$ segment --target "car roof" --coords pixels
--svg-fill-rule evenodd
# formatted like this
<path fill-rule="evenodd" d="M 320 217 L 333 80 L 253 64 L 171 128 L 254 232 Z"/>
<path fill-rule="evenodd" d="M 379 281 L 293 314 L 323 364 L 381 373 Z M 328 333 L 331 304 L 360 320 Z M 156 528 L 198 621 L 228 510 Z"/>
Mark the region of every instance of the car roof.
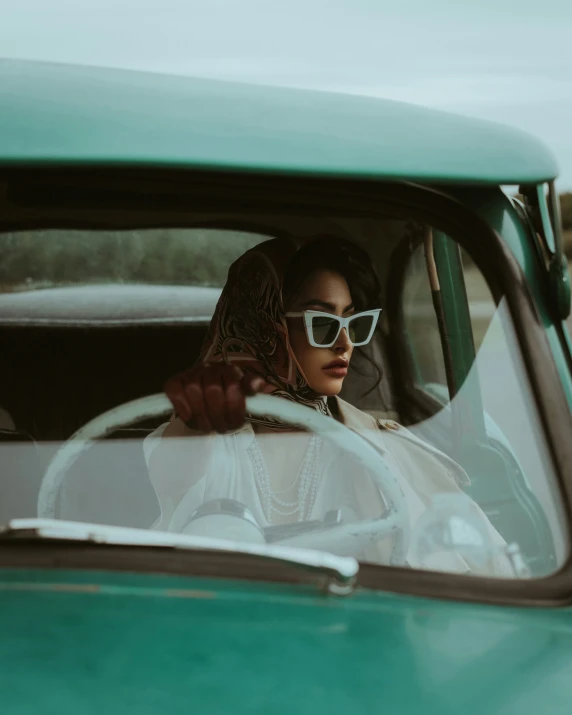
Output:
<path fill-rule="evenodd" d="M 524 132 L 503 125 L 394 101 L 326 92 L 261 86 L 133 71 L 10 60 L 0 61 L 0 165 L 122 165 L 220 169 L 291 174 L 492 185 L 534 183 L 553 179 L 559 173 L 555 159 L 540 141 Z"/>

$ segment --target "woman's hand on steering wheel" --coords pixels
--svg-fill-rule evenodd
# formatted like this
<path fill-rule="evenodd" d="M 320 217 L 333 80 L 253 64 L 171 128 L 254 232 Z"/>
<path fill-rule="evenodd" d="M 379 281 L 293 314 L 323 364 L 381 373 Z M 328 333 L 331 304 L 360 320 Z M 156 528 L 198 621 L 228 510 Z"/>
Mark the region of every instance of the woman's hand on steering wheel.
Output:
<path fill-rule="evenodd" d="M 173 405 L 178 417 L 189 427 L 202 433 L 216 432 L 223 433 L 241 428 L 245 424 L 246 412 L 245 398 L 262 391 L 265 383 L 261 377 L 245 374 L 236 366 L 223 363 L 201 364 L 177 374 L 168 379 L 164 386 L 165 393 Z"/>

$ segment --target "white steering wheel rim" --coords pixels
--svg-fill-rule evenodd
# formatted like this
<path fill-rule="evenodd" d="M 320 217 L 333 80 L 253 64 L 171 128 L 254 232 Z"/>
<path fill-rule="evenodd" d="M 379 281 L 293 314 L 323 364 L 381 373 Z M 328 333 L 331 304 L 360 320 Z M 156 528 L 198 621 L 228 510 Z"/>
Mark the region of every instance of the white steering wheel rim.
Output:
<path fill-rule="evenodd" d="M 268 395 L 257 395 L 246 399 L 247 412 L 257 416 L 269 416 L 290 424 L 303 427 L 335 443 L 350 453 L 374 478 L 387 506 L 387 517 L 398 518 L 398 532 L 391 563 L 404 564 L 409 542 L 410 528 L 407 506 L 403 494 L 396 478 L 387 465 L 381 453 L 366 439 L 337 421 L 303 405 L 281 398 Z M 57 451 L 48 465 L 39 490 L 37 508 L 39 518 L 55 518 L 57 498 L 66 472 L 83 452 L 91 446 L 95 440 L 103 438 L 118 429 L 143 420 L 172 414 L 172 404 L 163 392 L 122 404 L 92 419 L 72 435 Z"/>

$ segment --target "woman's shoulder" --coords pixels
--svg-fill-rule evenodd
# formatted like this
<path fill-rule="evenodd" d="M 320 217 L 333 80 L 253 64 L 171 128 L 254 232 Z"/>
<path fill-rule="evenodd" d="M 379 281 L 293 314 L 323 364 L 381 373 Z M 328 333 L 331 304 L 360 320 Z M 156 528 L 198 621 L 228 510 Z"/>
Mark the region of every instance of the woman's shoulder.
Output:
<path fill-rule="evenodd" d="M 437 461 L 449 474 L 457 484 L 465 486 L 471 484 L 468 475 L 460 465 L 443 452 L 415 435 L 408 429 L 394 420 L 381 415 L 366 413 L 340 398 L 336 398 L 339 417 L 341 422 L 346 426 L 367 436 L 374 437 L 382 447 L 390 451 L 397 457 L 396 453 L 406 449 L 409 457 L 416 455 L 418 461 L 425 457 L 432 461 Z"/>

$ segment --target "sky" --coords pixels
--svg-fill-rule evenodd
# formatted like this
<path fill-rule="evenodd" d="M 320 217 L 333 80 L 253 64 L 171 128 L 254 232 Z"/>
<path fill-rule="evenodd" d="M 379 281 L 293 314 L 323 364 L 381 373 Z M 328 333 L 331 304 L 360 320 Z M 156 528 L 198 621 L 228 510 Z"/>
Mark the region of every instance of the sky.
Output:
<path fill-rule="evenodd" d="M 34 59 L 143 70 L 362 94 L 406 101 L 506 123 L 523 129 L 539 137 L 555 154 L 561 169 L 558 189 L 572 191 L 572 0 L 326 0 L 78 0 L 0 0 L 0 57 Z"/>

